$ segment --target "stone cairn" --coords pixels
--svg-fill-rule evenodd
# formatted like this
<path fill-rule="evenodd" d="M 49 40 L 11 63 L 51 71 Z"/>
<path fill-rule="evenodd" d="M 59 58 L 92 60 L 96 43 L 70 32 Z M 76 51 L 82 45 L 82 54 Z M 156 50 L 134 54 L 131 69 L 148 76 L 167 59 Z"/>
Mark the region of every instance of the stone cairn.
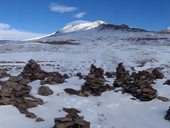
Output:
<path fill-rule="evenodd" d="M 170 122 L 170 106 L 169 109 L 168 109 L 166 114 L 164 118 L 165 120 L 169 120 Z"/>
<path fill-rule="evenodd" d="M 23 72 L 20 75 L 16 76 L 11 76 L 4 71 L 0 70 L 0 77 L 8 77 L 10 78 L 6 81 L 1 81 L 0 84 L 1 87 L 0 92 L 0 105 L 12 105 L 16 107 L 20 112 L 26 115 L 26 117 L 33 118 L 38 118 L 35 120 L 38 122 L 44 120 L 41 118 L 36 116 L 34 113 L 28 112 L 28 108 L 36 107 L 43 104 L 43 100 L 38 98 L 36 98 L 30 95 L 30 90 L 31 92 L 32 87 L 27 84 L 35 80 L 41 80 L 41 84 L 54 84 L 63 83 L 68 76 L 69 75 L 61 75 L 60 73 L 56 72 L 46 72 L 42 70 L 41 69 L 40 65 L 35 62 L 34 60 L 30 60 L 26 65 L 24 68 Z M 41 86 L 38 91 L 38 94 L 45 96 L 51 95 L 54 93 L 53 92 L 49 87 L 45 86 Z"/>
<path fill-rule="evenodd" d="M 147 71 L 147 70 L 137 72 L 139 73 L 134 72 L 130 75 L 129 73 L 124 67 L 122 63 L 120 63 L 116 69 L 116 80 L 114 82 L 114 87 L 122 87 L 124 93 L 129 93 L 138 99 L 142 101 L 149 101 L 153 99 L 157 98 L 157 90 L 155 90 L 152 86 L 153 83 L 154 85 L 154 80 L 159 79 L 163 79 L 164 75 L 156 68 L 152 70 L 152 72 Z"/>
<path fill-rule="evenodd" d="M 85 79 L 86 81 L 79 91 L 69 88 L 67 88 L 66 87 L 65 92 L 71 95 L 87 96 L 93 95 L 94 96 L 100 96 L 103 92 L 113 90 L 115 89 L 107 84 L 105 86 L 104 71 L 104 70 L 100 68 L 98 68 L 92 64 L 91 67 L 90 72 L 86 77 Z"/>
<path fill-rule="evenodd" d="M 57 118 L 54 119 L 55 124 L 53 128 L 90 128 L 90 123 L 84 120 L 84 117 L 81 117 L 77 114 L 81 112 L 80 111 L 76 109 L 72 108 L 63 108 L 63 110 L 67 113 L 68 113 L 65 117 Z"/>
<path fill-rule="evenodd" d="M 0 98 L 0 104 L 3 105 L 12 105 L 16 107 L 21 113 L 26 114 L 26 117 L 34 118 L 38 117 L 35 114 L 28 112 L 28 108 L 36 107 L 43 104 L 43 101 L 41 99 L 37 98 L 34 97 L 29 94 L 31 90 L 31 86 L 28 85 L 28 84 L 30 81 L 21 77 L 15 76 L 16 77 L 12 76 L 8 80 L 1 83 Z"/>
<path fill-rule="evenodd" d="M 29 60 L 29 61 L 24 68 L 23 72 L 19 75 L 22 76 L 24 78 L 29 79 L 31 81 L 37 80 L 41 80 L 41 83 L 42 85 L 47 84 L 59 84 L 65 82 L 65 79 L 69 78 L 68 77 L 68 75 L 66 74 L 62 75 L 58 72 L 47 72 L 42 70 L 40 66 L 37 62 L 33 60 Z"/>

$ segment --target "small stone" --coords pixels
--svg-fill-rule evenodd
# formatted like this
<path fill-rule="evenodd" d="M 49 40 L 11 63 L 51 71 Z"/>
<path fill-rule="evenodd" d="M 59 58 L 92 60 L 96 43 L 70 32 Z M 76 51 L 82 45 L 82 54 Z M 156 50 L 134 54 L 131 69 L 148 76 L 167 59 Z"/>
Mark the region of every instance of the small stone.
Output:
<path fill-rule="evenodd" d="M 35 122 L 39 122 L 46 121 L 40 117 L 39 117 L 37 118 L 36 118 Z"/>
<path fill-rule="evenodd" d="M 78 95 L 80 93 L 78 91 L 70 88 L 68 88 L 64 89 L 65 92 L 71 95 Z"/>
<path fill-rule="evenodd" d="M 40 88 L 39 86 L 38 93 L 38 94 L 44 96 L 48 96 L 53 94 L 53 91 L 47 86 L 41 86 Z"/>
<path fill-rule="evenodd" d="M 107 72 L 104 74 L 108 77 L 106 78 L 114 78 L 114 74 L 115 76 L 114 72 Z"/>
<path fill-rule="evenodd" d="M 34 119 L 38 117 L 33 113 L 31 112 L 27 112 L 26 115 L 26 117 Z"/>
<path fill-rule="evenodd" d="M 159 96 L 156 98 L 164 102 L 168 102 L 170 100 L 168 98 L 161 96 Z"/>
<path fill-rule="evenodd" d="M 168 80 L 163 84 L 166 85 L 170 85 L 170 80 Z"/>
<path fill-rule="evenodd" d="M 75 75 L 78 77 L 80 78 L 78 79 L 83 79 L 83 74 L 82 76 L 81 72 L 79 72 Z"/>
<path fill-rule="evenodd" d="M 153 75 L 155 79 L 163 79 L 164 77 L 163 73 L 161 73 L 156 67 L 152 72 Z"/>

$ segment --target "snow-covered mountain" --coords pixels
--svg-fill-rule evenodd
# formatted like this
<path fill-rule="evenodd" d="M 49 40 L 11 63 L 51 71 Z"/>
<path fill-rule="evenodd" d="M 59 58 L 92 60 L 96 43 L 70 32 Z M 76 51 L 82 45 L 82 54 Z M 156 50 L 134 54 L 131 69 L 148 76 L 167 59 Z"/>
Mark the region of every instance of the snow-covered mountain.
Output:
<path fill-rule="evenodd" d="M 60 31 L 61 33 L 65 33 L 77 31 L 87 30 L 95 28 L 103 24 L 106 24 L 106 22 L 102 21 L 88 22 L 83 21 L 85 22 L 83 22 L 79 21 L 81 22 L 75 21 L 77 22 L 72 22 L 67 25 L 62 29 Z"/>
<path fill-rule="evenodd" d="M 96 41 L 97 41 L 100 39 L 102 41 L 106 41 L 106 40 L 110 41 L 111 40 L 115 40 L 120 41 L 120 40 L 133 43 L 136 43 L 136 41 L 139 43 L 147 43 L 152 44 L 152 43 L 156 44 L 156 42 L 159 43 L 163 43 L 168 40 L 169 40 L 169 36 L 164 34 L 159 34 L 161 33 L 147 31 L 143 29 L 137 28 L 132 28 L 128 26 L 123 24 L 121 25 L 115 25 L 109 24 L 103 21 L 95 21 L 93 22 L 74 22 L 70 23 L 60 30 L 58 31 L 54 34 L 52 34 L 49 36 L 44 37 L 37 40 L 36 41 L 46 42 L 51 43 L 49 42 L 60 41 L 70 41 L 75 42 L 73 41 L 80 42 L 81 42 L 85 40 Z"/>
<path fill-rule="evenodd" d="M 162 31 L 164 33 L 170 33 L 170 27 L 167 28 Z"/>
<path fill-rule="evenodd" d="M 29 128 L 51 128 L 54 124 L 54 118 L 58 117 L 62 117 L 66 114 L 62 110 L 63 107 L 70 107 L 76 108 L 81 111 L 81 116 L 91 123 L 91 128 L 161 128 L 169 128 L 169 121 L 163 120 L 170 102 L 163 102 L 157 99 L 148 102 L 144 102 L 137 100 L 132 100 L 133 96 L 129 94 L 122 94 L 121 89 L 116 90 L 119 92 L 111 91 L 104 92 L 100 97 L 91 96 L 87 97 L 71 96 L 64 92 L 64 88 L 71 88 L 79 90 L 85 81 L 86 80 L 77 78 L 76 74 L 80 72 L 84 75 L 88 75 L 91 64 L 93 64 L 104 69 L 105 72 L 110 71 L 115 72 L 117 66 L 121 61 L 130 72 L 156 68 L 158 67 L 165 76 L 163 79 L 156 80 L 152 87 L 157 90 L 158 95 L 166 97 L 170 99 L 170 87 L 162 84 L 170 77 L 170 35 L 161 33 L 151 32 L 137 28 L 132 28 L 126 25 L 112 25 L 102 21 L 96 21 L 94 22 L 84 22 L 72 23 L 66 26 L 62 29 L 48 36 L 38 39 L 26 41 L 0 41 L 0 68 L 5 69 L 12 75 L 16 75 L 20 74 L 28 60 L 33 59 L 37 61 L 45 71 L 58 71 L 63 74 L 66 73 L 71 77 L 62 84 L 54 85 L 45 85 L 54 91 L 53 95 L 45 97 L 38 94 L 38 89 L 41 85 L 39 79 L 28 84 L 32 86 L 31 95 L 43 99 L 45 104 L 29 109 L 29 111 L 34 113 L 46 121 L 39 123 L 35 123 L 35 121 L 27 118 L 24 115 L 20 114 L 16 108 L 12 106 L 0 106 L 0 123 L 2 128 Z M 112 86 L 115 78 L 106 78 L 106 83 Z M 9 78 L 2 78 L 3 81 Z"/>

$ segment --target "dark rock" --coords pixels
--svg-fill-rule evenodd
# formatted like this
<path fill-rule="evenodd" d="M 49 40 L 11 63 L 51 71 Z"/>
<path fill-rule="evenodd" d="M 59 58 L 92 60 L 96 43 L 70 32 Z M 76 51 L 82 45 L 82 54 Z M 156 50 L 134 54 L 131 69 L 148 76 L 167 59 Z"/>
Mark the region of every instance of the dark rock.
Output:
<path fill-rule="evenodd" d="M 170 100 L 168 98 L 161 96 L 159 96 L 156 98 L 164 102 L 168 102 Z"/>
<path fill-rule="evenodd" d="M 30 86 L 26 84 L 30 82 L 29 81 L 19 76 L 11 76 L 8 80 L 3 82 L 2 84 L 0 96 L 0 104 L 3 105 L 12 105 L 16 107 L 21 113 L 26 114 L 27 117 L 33 118 L 36 116 L 31 113 L 27 112 L 28 108 L 36 107 L 43 104 L 43 101 L 41 99 L 33 98 L 34 97 L 30 96 L 31 86 Z"/>
<path fill-rule="evenodd" d="M 134 72 L 130 75 L 129 73 L 124 67 L 122 63 L 120 63 L 116 69 L 116 80 L 114 82 L 114 87 L 121 87 L 123 88 L 123 92 L 128 93 L 129 93 L 135 97 L 136 98 L 142 101 L 149 101 L 156 98 L 157 96 L 157 90 L 152 87 L 152 85 L 156 79 L 162 79 L 164 77 L 162 73 L 157 69 L 153 69 L 152 73 L 146 70 L 137 72 L 139 73 Z"/>
<path fill-rule="evenodd" d="M 38 98 L 34 98 L 36 99 L 24 99 L 25 103 L 29 109 L 30 108 L 37 107 L 38 105 L 42 105 L 43 104 L 43 100 Z"/>
<path fill-rule="evenodd" d="M 78 77 L 80 78 L 78 79 L 83 79 L 84 78 L 82 74 L 80 73 L 82 72 L 80 72 L 75 75 Z"/>
<path fill-rule="evenodd" d="M 105 85 L 104 72 L 105 71 L 101 68 L 98 68 L 92 64 L 91 67 L 90 72 L 85 78 L 86 81 L 81 88 L 81 90 L 77 91 L 73 89 L 65 89 L 65 93 L 66 91 L 67 93 L 72 95 L 76 94 L 74 95 L 85 96 L 89 96 L 91 95 L 96 96 L 100 96 L 103 92 L 107 91 L 114 90 L 114 87 L 108 86 L 110 85 Z"/>
<path fill-rule="evenodd" d="M 156 68 L 152 71 L 152 75 L 154 76 L 154 79 L 163 79 L 164 77 L 163 73 L 162 73 Z"/>
<path fill-rule="evenodd" d="M 80 111 L 73 108 L 63 108 L 64 111 L 68 113 L 65 117 L 57 118 L 56 117 L 54 121 L 55 123 L 55 124 L 53 128 L 90 128 L 90 123 L 84 120 L 84 118 L 79 116 L 78 113 L 80 113 Z"/>
<path fill-rule="evenodd" d="M 49 72 L 43 71 L 38 63 L 34 60 L 29 60 L 21 74 L 18 76 L 22 76 L 21 77 L 31 81 L 37 80 L 41 80 L 41 83 L 42 85 L 47 84 L 57 84 L 65 82 L 65 78 L 66 79 L 70 77 L 66 74 L 62 75 L 58 72 Z"/>
<path fill-rule="evenodd" d="M 169 120 L 170 122 L 170 106 L 164 118 L 165 120 Z"/>
<path fill-rule="evenodd" d="M 32 81 L 39 79 L 41 80 L 45 79 L 45 72 L 41 70 L 41 68 L 39 64 L 37 62 L 33 60 L 29 60 L 25 67 L 24 68 L 23 72 L 21 74 L 22 77 L 25 78 L 30 79 Z"/>
<path fill-rule="evenodd" d="M 39 117 L 34 121 L 37 122 L 41 122 L 46 121 L 40 117 Z"/>
<path fill-rule="evenodd" d="M 79 91 L 69 88 L 64 89 L 65 92 L 71 95 L 78 95 L 79 93 Z"/>
<path fill-rule="evenodd" d="M 10 75 L 10 74 L 7 73 L 5 69 L 0 69 L 0 78 L 7 77 L 11 76 Z"/>
<path fill-rule="evenodd" d="M 69 75 L 68 74 L 64 74 L 63 76 L 65 79 L 69 79 Z"/>
<path fill-rule="evenodd" d="M 34 119 L 38 117 L 33 113 L 29 112 L 28 112 L 27 111 L 26 117 Z"/>
<path fill-rule="evenodd" d="M 66 80 L 65 76 L 63 76 L 57 72 L 55 72 L 48 74 L 49 75 L 45 78 L 47 79 L 42 80 L 41 83 L 43 85 L 48 84 L 52 85 L 59 84 L 65 82 L 65 78 Z"/>
<path fill-rule="evenodd" d="M 114 78 L 115 73 L 113 72 L 107 72 L 104 74 L 108 77 L 106 78 Z"/>
<path fill-rule="evenodd" d="M 48 96 L 53 94 L 53 91 L 47 86 L 41 86 L 40 88 L 39 86 L 38 93 L 38 94 L 44 96 Z"/>
<path fill-rule="evenodd" d="M 166 85 L 170 85 L 170 80 L 168 80 L 163 84 Z"/>

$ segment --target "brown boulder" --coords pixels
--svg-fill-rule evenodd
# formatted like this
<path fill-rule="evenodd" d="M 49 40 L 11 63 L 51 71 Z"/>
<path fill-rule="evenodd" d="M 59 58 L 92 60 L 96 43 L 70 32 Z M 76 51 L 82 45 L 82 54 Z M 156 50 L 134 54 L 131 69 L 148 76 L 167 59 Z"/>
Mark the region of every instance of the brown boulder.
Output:
<path fill-rule="evenodd" d="M 48 96 L 53 94 L 53 91 L 47 86 L 41 86 L 40 88 L 39 86 L 38 93 L 38 94 L 44 96 Z"/>
<path fill-rule="evenodd" d="M 26 117 L 34 119 L 38 117 L 33 113 L 31 112 L 27 112 L 26 115 Z"/>

